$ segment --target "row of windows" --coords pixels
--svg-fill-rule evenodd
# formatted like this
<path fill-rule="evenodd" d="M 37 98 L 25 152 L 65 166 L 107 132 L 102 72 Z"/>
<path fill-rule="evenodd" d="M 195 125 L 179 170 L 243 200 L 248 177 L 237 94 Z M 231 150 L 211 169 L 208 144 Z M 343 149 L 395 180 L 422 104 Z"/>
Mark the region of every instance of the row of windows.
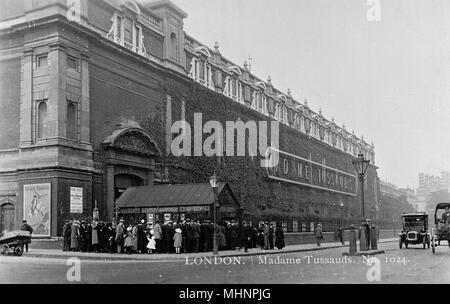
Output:
<path fill-rule="evenodd" d="M 39 69 L 40 68 L 48 67 L 49 65 L 48 54 L 40 54 L 42 55 L 37 55 L 35 61 L 35 67 Z M 79 72 L 79 62 L 78 58 L 75 57 L 70 55 L 67 55 L 66 60 L 66 67 L 70 69 L 72 69 Z"/>
<path fill-rule="evenodd" d="M 36 134 L 37 140 L 41 140 L 47 138 L 49 134 L 48 129 L 48 110 L 47 101 L 40 101 L 37 105 Z M 78 127 L 77 118 L 77 105 L 69 101 L 67 105 L 66 136 L 68 139 L 77 140 L 77 125 Z"/>
<path fill-rule="evenodd" d="M 196 81 L 212 89 L 214 89 L 212 82 L 212 69 L 206 62 L 193 57 L 190 76 Z M 239 102 L 243 103 L 243 96 L 242 85 L 238 79 L 227 76 L 225 80 L 224 94 L 229 97 Z M 268 116 L 268 103 L 265 93 L 254 91 L 252 97 L 252 102 L 251 107 L 256 110 Z M 309 134 L 315 138 L 325 142 L 330 145 L 333 145 L 333 133 L 325 129 L 323 139 L 321 139 L 319 126 L 315 122 L 311 122 L 310 125 Z M 278 120 L 283 123 L 289 124 L 287 107 L 279 103 L 276 103 L 274 111 L 274 119 Z M 294 122 L 294 127 L 306 134 L 305 119 L 301 115 L 296 114 Z M 345 140 L 339 136 L 337 136 L 336 143 L 336 148 L 345 151 Z M 356 156 L 359 152 L 358 147 L 347 143 L 348 151 Z M 364 151 L 367 156 L 369 154 Z"/>
<path fill-rule="evenodd" d="M 143 38 L 142 27 L 136 23 L 133 19 L 126 16 L 121 16 L 117 14 L 113 17 L 113 24 L 109 33 L 108 32 L 108 37 L 112 38 L 115 42 L 139 54 L 143 55 L 146 53 L 145 48 L 143 44 Z"/>

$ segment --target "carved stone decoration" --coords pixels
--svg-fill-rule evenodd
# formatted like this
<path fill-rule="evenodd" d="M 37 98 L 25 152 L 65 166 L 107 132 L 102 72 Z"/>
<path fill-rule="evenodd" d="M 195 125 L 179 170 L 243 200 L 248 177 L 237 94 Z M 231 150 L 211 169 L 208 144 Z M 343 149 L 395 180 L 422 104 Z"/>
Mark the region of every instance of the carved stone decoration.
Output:
<path fill-rule="evenodd" d="M 324 140 L 325 136 L 325 130 L 323 126 L 319 125 L 319 135 L 321 140 Z"/>
<path fill-rule="evenodd" d="M 114 145 L 117 148 L 148 154 L 159 155 L 159 152 L 155 145 L 147 138 L 140 133 L 131 131 L 132 132 L 127 132 L 121 135 L 116 141 Z"/>

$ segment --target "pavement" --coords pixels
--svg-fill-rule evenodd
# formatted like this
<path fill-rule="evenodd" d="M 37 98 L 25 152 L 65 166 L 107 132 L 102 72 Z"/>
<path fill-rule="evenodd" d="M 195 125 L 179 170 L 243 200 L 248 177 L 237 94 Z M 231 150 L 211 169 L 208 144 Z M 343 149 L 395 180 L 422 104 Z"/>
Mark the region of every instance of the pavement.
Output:
<path fill-rule="evenodd" d="M 23 256 L 31 257 L 50 258 L 70 258 L 75 257 L 88 260 L 90 259 L 97 260 L 141 260 L 145 261 L 162 260 L 183 260 L 190 257 L 196 258 L 199 257 L 214 257 L 212 252 L 189 253 L 177 254 L 124 254 L 84 252 L 79 252 L 65 251 L 54 249 L 46 249 L 30 248 L 29 252 L 25 252 Z M 330 243 L 322 243 L 320 247 L 315 244 L 288 245 L 282 250 L 272 250 L 250 249 L 247 253 L 243 250 L 236 250 L 220 251 L 218 256 L 223 257 L 253 256 L 260 255 L 283 254 L 301 252 L 317 251 L 329 249 L 344 248 L 349 246 L 347 241 L 346 245 L 344 245 L 339 242 L 332 242 Z M 385 243 L 398 242 L 398 238 L 389 238 L 379 240 L 380 244 Z"/>
<path fill-rule="evenodd" d="M 450 283 L 450 253 L 448 245 L 438 247 L 435 254 L 421 246 L 411 246 L 407 249 L 399 249 L 397 240 L 384 239 L 378 247 L 386 253 L 370 258 L 357 256 L 345 257 L 341 255 L 349 249 L 337 243 L 327 243 L 318 250 L 314 245 L 290 246 L 285 250 L 265 252 L 261 250 L 251 250 L 245 257 L 243 253 L 232 253 L 242 255 L 231 259 L 206 257 L 209 253 L 201 253 L 203 258 L 192 255 L 157 255 L 149 257 L 145 255 L 125 256 L 113 255 L 116 259 L 108 260 L 109 256 L 104 254 L 79 254 L 82 258 L 72 260 L 67 256 L 75 253 L 56 252 L 57 257 L 51 258 L 51 253 L 37 257 L 32 257 L 33 251 L 21 257 L 11 256 L 0 256 L 0 284 L 71 284 L 75 283 L 88 284 L 202 284 L 201 289 L 208 284 L 365 284 L 394 284 L 398 283 L 410 284 Z M 222 257 L 229 252 L 220 252 Z M 91 255 L 96 258 L 83 258 Z"/>

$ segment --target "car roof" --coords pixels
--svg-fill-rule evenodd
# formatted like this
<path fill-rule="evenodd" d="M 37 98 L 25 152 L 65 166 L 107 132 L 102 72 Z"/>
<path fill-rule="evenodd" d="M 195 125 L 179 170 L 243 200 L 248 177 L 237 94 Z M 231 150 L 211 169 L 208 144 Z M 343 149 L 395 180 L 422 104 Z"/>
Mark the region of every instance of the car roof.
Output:
<path fill-rule="evenodd" d="M 436 210 L 441 209 L 446 209 L 444 208 L 449 207 L 450 209 L 450 203 L 440 203 L 436 205 Z"/>

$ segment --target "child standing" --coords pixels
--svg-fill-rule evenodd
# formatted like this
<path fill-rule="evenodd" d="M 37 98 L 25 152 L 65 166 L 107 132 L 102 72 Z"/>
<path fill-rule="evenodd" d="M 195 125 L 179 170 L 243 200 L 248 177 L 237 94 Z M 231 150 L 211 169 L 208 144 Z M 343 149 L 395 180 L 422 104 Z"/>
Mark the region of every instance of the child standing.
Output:
<path fill-rule="evenodd" d="M 156 243 L 154 235 L 153 237 L 154 232 L 153 228 L 147 236 L 148 242 L 147 247 L 149 255 L 150 254 L 152 254 L 156 249 Z"/>
<path fill-rule="evenodd" d="M 174 246 L 176 250 L 176 254 L 180 254 L 180 249 L 182 245 L 182 232 L 180 228 L 175 229 L 175 233 L 176 232 L 173 238 L 174 242 Z"/>
<path fill-rule="evenodd" d="M 127 229 L 127 231 L 125 237 L 124 248 L 125 246 L 125 251 L 127 254 L 131 254 L 134 242 L 133 240 L 132 229 L 131 224 Z"/>

